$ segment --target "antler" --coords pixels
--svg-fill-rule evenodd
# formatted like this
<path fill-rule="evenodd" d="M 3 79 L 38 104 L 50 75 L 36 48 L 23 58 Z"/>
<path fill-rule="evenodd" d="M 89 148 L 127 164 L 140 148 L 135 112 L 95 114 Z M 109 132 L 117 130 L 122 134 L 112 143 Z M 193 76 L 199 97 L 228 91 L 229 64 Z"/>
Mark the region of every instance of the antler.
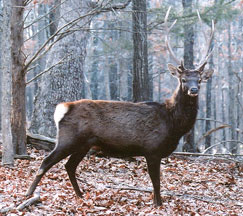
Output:
<path fill-rule="evenodd" d="M 180 65 L 181 68 L 184 68 L 183 61 L 181 61 L 177 58 L 172 49 L 169 42 L 169 33 L 177 21 L 177 20 L 174 21 L 170 27 L 168 27 L 168 23 L 167 22 L 170 11 L 171 10 L 171 6 L 170 6 L 167 11 L 166 14 L 165 19 L 164 21 L 166 34 L 165 35 L 165 43 L 169 52 L 171 56 L 178 65 Z M 212 55 L 213 49 L 210 52 L 210 46 L 212 42 L 214 34 L 214 22 L 212 19 L 212 25 L 211 32 L 209 38 L 207 36 L 205 32 L 203 30 L 203 34 L 206 42 L 206 46 L 205 53 L 202 58 L 198 64 L 198 66 L 199 70 L 203 65 L 204 67 L 206 63 L 210 56 Z M 200 16 L 199 12 L 197 9 L 197 13 L 201 27 L 202 25 L 202 20 Z"/>
<path fill-rule="evenodd" d="M 202 57 L 202 58 L 198 64 L 198 68 L 199 68 L 206 63 L 210 56 L 212 55 L 213 49 L 210 51 L 211 44 L 213 39 L 214 31 L 215 30 L 214 27 L 214 22 L 212 19 L 212 26 L 209 38 L 207 36 L 204 30 L 203 33 L 206 43 L 206 46 L 205 53 Z M 202 19 L 201 19 L 199 11 L 197 9 L 197 13 L 199 20 L 201 27 L 202 25 Z"/>
<path fill-rule="evenodd" d="M 181 64 L 180 60 L 176 58 L 176 57 L 171 47 L 168 39 L 170 30 L 171 30 L 177 21 L 177 20 L 174 21 L 170 27 L 169 29 L 167 21 L 171 8 L 171 5 L 167 11 L 164 22 L 165 24 L 165 29 L 166 33 L 165 38 L 165 43 L 169 52 L 176 63 L 179 65 Z"/>
<path fill-rule="evenodd" d="M 179 67 L 178 65 L 178 68 L 181 72 L 185 70 L 184 63 L 182 59 Z"/>

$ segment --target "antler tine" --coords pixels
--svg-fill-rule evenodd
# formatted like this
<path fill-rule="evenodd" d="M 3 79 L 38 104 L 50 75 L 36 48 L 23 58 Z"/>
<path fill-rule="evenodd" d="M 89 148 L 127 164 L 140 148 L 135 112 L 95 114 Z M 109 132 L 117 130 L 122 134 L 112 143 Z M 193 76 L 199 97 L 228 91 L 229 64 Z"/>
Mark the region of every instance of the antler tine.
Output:
<path fill-rule="evenodd" d="M 213 38 L 214 34 L 214 22 L 212 19 L 212 28 L 210 33 L 210 37 L 208 41 L 207 40 L 206 53 L 205 60 L 206 60 L 211 56 L 213 49 L 212 49 L 210 53 L 210 49 Z"/>
<path fill-rule="evenodd" d="M 184 63 L 184 61 L 182 59 L 179 67 L 182 71 L 185 70 Z"/>
<path fill-rule="evenodd" d="M 210 37 L 208 38 L 204 30 L 203 33 L 206 43 L 206 46 L 205 53 L 202 58 L 198 64 L 198 68 L 206 62 L 212 54 L 213 53 L 213 49 L 210 51 L 211 44 L 213 39 L 215 27 L 214 29 L 214 22 L 212 19 L 212 25 L 210 35 Z M 199 12 L 197 9 L 197 13 L 201 27 L 202 27 L 202 20 Z"/>
<path fill-rule="evenodd" d="M 199 21 L 199 22 L 201 26 L 202 29 L 203 27 L 203 23 L 199 12 L 197 8 L 197 14 Z M 206 41 L 207 41 L 207 36 L 204 30 L 203 33 L 203 34 Z"/>
<path fill-rule="evenodd" d="M 177 21 L 177 20 L 174 21 L 170 27 L 171 28 L 168 28 L 168 24 L 167 22 L 168 18 L 171 8 L 171 6 L 170 6 L 167 11 L 166 13 L 165 20 L 164 19 L 166 33 L 165 38 L 165 43 L 169 52 L 171 56 L 178 65 L 180 65 L 180 60 L 178 59 L 177 58 L 173 51 L 171 47 L 168 39 L 170 30 L 171 30 Z"/>

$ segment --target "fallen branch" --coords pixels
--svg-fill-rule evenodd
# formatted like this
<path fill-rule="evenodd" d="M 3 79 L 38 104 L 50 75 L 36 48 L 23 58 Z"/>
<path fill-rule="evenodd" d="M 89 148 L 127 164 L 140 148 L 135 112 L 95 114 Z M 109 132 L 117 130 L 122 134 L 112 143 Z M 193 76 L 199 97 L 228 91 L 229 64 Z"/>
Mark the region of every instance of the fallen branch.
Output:
<path fill-rule="evenodd" d="M 132 190 L 145 192 L 152 193 L 153 191 L 152 187 L 151 189 L 147 188 L 148 189 L 144 188 L 139 188 L 131 186 L 128 186 L 128 185 L 120 187 L 120 186 L 107 185 L 104 187 L 108 188 L 122 190 Z"/>
<path fill-rule="evenodd" d="M 173 196 L 182 197 L 186 199 L 194 199 L 199 200 L 205 202 L 217 204 L 228 204 L 229 202 L 233 202 L 236 200 L 226 199 L 213 199 L 210 197 L 198 196 L 198 195 L 182 193 L 183 194 L 172 192 L 174 191 L 163 191 L 162 194 L 165 195 Z M 235 202 L 234 205 L 242 206 L 242 203 L 240 202 Z"/>
<path fill-rule="evenodd" d="M 34 193 L 34 196 L 25 201 L 16 208 L 16 209 L 20 211 L 27 207 L 28 207 L 33 204 L 40 201 L 40 191 L 36 191 L 38 192 Z"/>
<path fill-rule="evenodd" d="M 32 160 L 33 158 L 29 155 L 15 155 L 14 158 L 15 159 L 28 160 Z M 0 152 L 0 158 L 2 158 L 2 152 Z"/>
<path fill-rule="evenodd" d="M 14 209 L 14 204 L 12 204 L 8 207 L 7 207 L 0 209 L 0 214 L 4 214 Z"/>
<path fill-rule="evenodd" d="M 55 139 L 43 136 L 44 135 L 34 134 L 33 134 L 29 132 L 27 132 L 27 143 L 32 145 L 36 147 L 38 149 L 43 149 L 49 151 L 53 150 L 55 146 Z"/>
<path fill-rule="evenodd" d="M 14 204 L 12 204 L 8 207 L 7 207 L 0 209 L 0 213 L 3 214 L 5 214 L 9 212 L 9 211 L 16 210 L 20 211 L 27 207 L 28 207 L 34 204 L 35 203 L 40 201 L 40 191 L 36 191 L 38 192 L 34 193 L 34 196 L 26 200 L 15 208 Z"/>
<path fill-rule="evenodd" d="M 214 157 L 221 157 L 225 156 L 236 157 L 242 157 L 243 155 L 241 154 L 236 154 L 224 153 L 226 154 L 222 153 L 208 154 L 201 153 L 185 152 L 174 152 L 171 154 L 176 155 L 191 156 L 199 156 Z"/>
<path fill-rule="evenodd" d="M 182 193 L 182 194 L 174 192 L 175 191 L 164 191 L 163 190 L 162 195 L 167 196 L 172 196 L 181 197 L 187 199 L 194 199 L 199 200 L 205 202 L 217 204 L 227 204 L 228 202 L 232 202 L 236 200 L 222 199 L 213 199 L 209 197 L 205 197 L 191 194 Z M 153 191 L 153 189 L 151 188 L 139 188 L 132 186 L 127 185 L 123 186 L 120 186 L 106 185 L 107 188 L 109 188 L 121 190 L 133 190 L 145 192 L 152 193 Z M 237 202 L 233 204 L 235 205 L 242 206 L 242 204 L 241 202 Z"/>
<path fill-rule="evenodd" d="M 29 155 L 16 155 L 15 154 L 14 159 L 29 160 L 32 160 L 33 158 Z"/>
<path fill-rule="evenodd" d="M 211 157 L 215 159 L 220 159 L 228 161 L 232 161 L 237 164 L 241 164 L 242 163 L 241 160 L 243 159 L 237 160 L 232 158 L 241 157 L 243 157 L 243 155 L 241 154 L 229 154 L 231 153 L 226 154 L 222 154 L 218 153 L 214 154 L 196 153 L 186 152 L 175 152 L 173 153 L 172 154 L 172 155 L 185 156 L 202 157 L 200 156 L 207 157 Z"/>

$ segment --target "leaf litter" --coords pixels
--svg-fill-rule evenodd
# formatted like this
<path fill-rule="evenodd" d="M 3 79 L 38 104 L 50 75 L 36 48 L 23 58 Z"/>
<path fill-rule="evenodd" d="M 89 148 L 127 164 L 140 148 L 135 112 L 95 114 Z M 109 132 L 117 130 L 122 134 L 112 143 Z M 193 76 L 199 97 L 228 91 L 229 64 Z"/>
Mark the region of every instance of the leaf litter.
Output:
<path fill-rule="evenodd" d="M 44 176 L 39 184 L 38 189 L 40 192 L 40 201 L 20 211 L 15 209 L 26 200 L 25 194 L 33 179 L 43 159 L 48 153 L 31 148 L 28 148 L 28 152 L 34 160 L 21 160 L 17 159 L 13 168 L 4 167 L 0 164 L 0 212 L 5 209 L 11 209 L 6 213 L 0 213 L 0 215 L 81 215 L 109 215 L 113 216 L 128 215 L 150 216 L 161 215 L 229 215 L 234 216 L 239 215 L 243 215 L 243 182 L 242 173 L 237 169 L 236 162 L 219 159 L 200 157 L 185 157 L 173 155 L 161 161 L 161 195 L 163 202 L 161 207 L 153 207 L 152 185 L 147 170 L 145 159 L 142 157 L 137 157 L 127 160 L 112 158 L 97 157 L 92 155 L 83 159 L 77 169 L 76 175 L 80 188 L 83 193 L 83 198 L 77 198 L 69 180 L 64 166 L 67 160 L 66 159 L 53 166 Z"/>

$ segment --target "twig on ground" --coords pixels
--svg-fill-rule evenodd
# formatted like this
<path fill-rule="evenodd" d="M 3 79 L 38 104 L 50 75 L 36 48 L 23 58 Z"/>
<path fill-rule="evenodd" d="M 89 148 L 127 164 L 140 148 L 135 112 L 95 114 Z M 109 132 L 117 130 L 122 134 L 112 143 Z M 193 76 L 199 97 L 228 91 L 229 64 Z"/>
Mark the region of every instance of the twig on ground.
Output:
<path fill-rule="evenodd" d="M 191 156 L 198 156 L 213 157 L 220 157 L 224 156 L 235 157 L 242 157 L 243 155 L 241 154 L 237 154 L 223 153 L 207 154 L 201 153 L 185 152 L 173 152 L 172 155 L 176 155 Z"/>
<path fill-rule="evenodd" d="M 109 188 L 121 190 L 133 190 L 145 192 L 152 193 L 153 191 L 153 189 L 147 188 L 139 188 L 131 186 L 126 185 L 119 187 L 121 186 L 106 185 L 106 188 Z"/>
<path fill-rule="evenodd" d="M 205 202 L 217 204 L 226 204 L 229 202 L 234 202 L 233 200 L 225 199 L 213 199 L 209 197 L 205 197 L 196 195 L 183 193 L 183 194 L 176 193 L 172 191 L 164 191 L 163 190 L 162 195 L 167 196 L 172 196 L 181 197 L 187 199 L 194 199 L 199 200 Z M 153 189 L 151 188 L 140 188 L 132 186 L 126 185 L 122 186 L 106 185 L 107 188 L 109 188 L 121 190 L 133 190 L 145 192 L 152 193 L 153 191 Z M 242 206 L 242 204 L 241 202 L 237 202 L 233 204 L 236 205 Z"/>
<path fill-rule="evenodd" d="M 14 204 L 12 204 L 8 207 L 7 207 L 0 209 L 0 214 L 4 214 L 14 209 Z"/>
<path fill-rule="evenodd" d="M 235 163 L 241 163 L 241 160 L 237 160 L 232 158 L 239 157 L 237 158 L 242 158 L 243 155 L 241 154 L 222 154 L 218 153 L 214 154 L 199 153 L 185 152 L 175 152 L 171 154 L 173 155 L 186 156 L 199 157 L 204 156 L 202 157 L 207 157 L 216 159 L 220 159 L 228 161 L 233 161 Z"/>
<path fill-rule="evenodd" d="M 33 204 L 39 201 L 40 201 L 40 191 L 36 191 L 38 192 L 34 193 L 34 196 L 28 199 L 18 206 L 17 207 L 16 209 L 20 211 L 21 210 L 22 210 L 27 207 L 28 207 Z"/>
<path fill-rule="evenodd" d="M 0 214 L 4 214 L 8 213 L 8 212 L 16 209 L 16 210 L 20 211 L 27 207 L 28 207 L 37 202 L 40 201 L 40 190 L 38 191 L 35 193 L 34 192 L 34 196 L 26 200 L 15 208 L 15 206 L 16 205 L 12 204 L 8 207 L 7 207 L 0 209 Z"/>

